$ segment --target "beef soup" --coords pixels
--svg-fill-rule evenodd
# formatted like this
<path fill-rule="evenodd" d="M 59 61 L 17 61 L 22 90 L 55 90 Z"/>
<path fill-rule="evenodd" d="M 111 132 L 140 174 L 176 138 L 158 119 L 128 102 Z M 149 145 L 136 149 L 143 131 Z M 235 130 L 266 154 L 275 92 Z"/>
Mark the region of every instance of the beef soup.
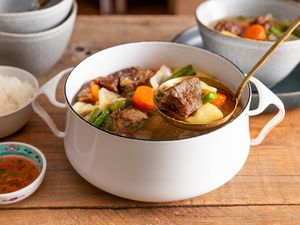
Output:
<path fill-rule="evenodd" d="M 158 69 L 154 69 L 134 67 L 122 69 L 107 76 L 102 76 L 92 80 L 87 83 L 81 88 L 73 102 L 73 109 L 83 118 L 96 127 L 122 136 L 141 139 L 154 140 L 173 140 L 187 138 L 197 136 L 204 132 L 185 130 L 173 126 L 163 120 L 156 110 L 154 105 L 153 98 L 155 89 L 164 81 L 182 76 L 190 76 L 190 78 L 179 83 L 165 90 L 159 103 L 159 107 L 171 115 L 187 122 L 203 124 L 211 122 L 222 118 L 230 113 L 234 106 L 232 99 L 229 94 L 217 88 L 202 81 L 200 77 L 210 76 L 194 69 L 193 66 L 189 65 L 180 69 L 176 68 L 170 68 L 164 64 Z"/>

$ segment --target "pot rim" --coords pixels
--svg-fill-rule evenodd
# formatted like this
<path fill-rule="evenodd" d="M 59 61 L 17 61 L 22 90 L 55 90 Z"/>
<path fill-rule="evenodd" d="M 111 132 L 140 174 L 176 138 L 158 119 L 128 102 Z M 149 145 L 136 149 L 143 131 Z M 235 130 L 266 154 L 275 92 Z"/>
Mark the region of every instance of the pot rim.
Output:
<path fill-rule="evenodd" d="M 235 121 L 242 115 L 246 113 L 246 110 L 249 104 L 252 97 L 252 91 L 250 83 L 247 84 L 248 96 L 249 96 L 241 111 L 238 116 L 216 129 L 203 134 L 186 138 L 179 139 L 173 140 L 153 140 L 127 137 L 108 131 L 100 129 L 89 123 L 85 120 L 77 113 L 76 113 L 67 97 L 66 88 L 69 78 L 74 70 L 83 63 L 91 57 L 101 52 L 108 51 L 112 49 L 120 47 L 120 46 L 133 45 L 140 44 L 138 45 L 156 44 L 160 44 L 165 45 L 169 44 L 171 45 L 178 46 L 186 48 L 190 48 L 199 51 L 203 51 L 214 56 L 214 57 L 218 57 L 225 61 L 229 63 L 234 67 L 240 72 L 241 78 L 244 78 L 244 74 L 239 67 L 238 67 L 232 62 L 226 58 L 218 54 L 209 51 L 205 49 L 201 49 L 196 47 L 183 44 L 179 43 L 176 43 L 168 41 L 142 41 L 138 42 L 131 42 L 110 47 L 96 52 L 85 59 L 75 66 L 72 70 L 68 75 L 64 83 L 64 96 L 66 104 L 73 114 L 86 124 L 98 131 L 101 131 L 107 134 L 113 135 L 118 137 L 125 138 L 126 140 L 146 142 L 157 143 L 164 143 L 183 141 L 189 140 L 195 138 L 202 137 L 219 131 L 223 128 Z"/>
<path fill-rule="evenodd" d="M 207 4 L 211 4 L 218 1 L 221 2 L 220 0 L 205 0 L 204 2 L 197 6 L 194 15 L 195 18 L 197 23 L 198 23 L 199 27 L 203 28 L 206 32 L 209 32 L 216 36 L 221 37 L 225 39 L 234 41 L 243 45 L 248 44 L 255 45 L 261 47 L 267 47 L 267 48 L 271 47 L 274 42 L 275 41 L 250 40 L 252 39 L 232 37 L 227 35 L 222 34 L 219 32 L 209 27 L 203 23 L 202 22 L 198 16 L 198 11 L 200 11 L 202 7 Z M 291 1 L 283 0 L 269 0 L 269 2 L 267 1 L 263 3 L 265 3 L 276 2 L 280 4 L 282 3 L 297 7 L 299 6 L 299 3 L 289 0 Z M 298 40 L 286 41 L 282 44 L 281 48 L 286 47 L 295 47 L 295 45 L 299 45 L 300 43 L 300 37 Z M 231 0 L 226 0 L 229 1 Z"/>

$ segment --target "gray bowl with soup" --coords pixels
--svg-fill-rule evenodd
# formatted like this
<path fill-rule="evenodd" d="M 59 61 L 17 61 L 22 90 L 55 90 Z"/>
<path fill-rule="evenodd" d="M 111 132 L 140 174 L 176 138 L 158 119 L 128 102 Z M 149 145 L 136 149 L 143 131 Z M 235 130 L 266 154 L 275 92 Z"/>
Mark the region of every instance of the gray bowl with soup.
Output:
<path fill-rule="evenodd" d="M 235 32 L 238 27 L 232 27 L 232 24 L 220 24 L 217 30 L 215 29 L 218 22 L 225 20 L 235 19 L 243 17 L 247 19 L 255 18 L 266 15 L 272 15 L 274 20 L 283 21 L 287 20 L 292 21 L 296 19 L 300 14 L 300 4 L 294 1 L 288 0 L 270 0 L 266 1 L 254 0 L 250 1 L 236 0 L 213 0 L 202 3 L 196 10 L 196 18 L 201 35 L 202 35 L 205 48 L 209 50 L 225 57 L 235 64 L 245 73 L 249 72 L 250 70 L 271 46 L 277 35 L 270 38 L 255 40 L 243 37 L 244 32 L 239 37 L 235 37 L 227 32 L 218 32 L 226 26 L 230 26 L 231 30 Z M 273 87 L 287 76 L 300 62 L 300 39 L 296 36 L 291 40 L 287 41 L 280 46 L 265 65 L 258 71 L 255 77 L 262 81 L 269 88 Z M 263 24 L 265 28 L 270 29 L 264 23 Z M 267 35 L 269 34 L 268 30 Z"/>

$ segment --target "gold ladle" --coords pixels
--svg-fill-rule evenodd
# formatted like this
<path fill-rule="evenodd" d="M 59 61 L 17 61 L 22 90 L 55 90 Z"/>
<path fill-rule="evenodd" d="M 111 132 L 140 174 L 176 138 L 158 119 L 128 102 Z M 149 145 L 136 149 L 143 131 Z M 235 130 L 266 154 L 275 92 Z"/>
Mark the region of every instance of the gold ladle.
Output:
<path fill-rule="evenodd" d="M 221 126 L 231 119 L 233 119 L 235 113 L 238 107 L 241 97 L 243 91 L 247 84 L 250 79 L 256 72 L 269 58 L 278 46 L 288 38 L 291 33 L 295 30 L 300 23 L 300 15 L 292 24 L 282 35 L 271 47 L 261 59 L 257 63 L 243 80 L 237 90 L 236 94 L 232 93 L 232 91 L 227 86 L 220 82 L 212 78 L 204 77 L 198 78 L 209 85 L 213 85 L 215 87 L 219 90 L 223 90 L 231 96 L 234 103 L 235 103 L 233 108 L 231 112 L 227 115 L 221 119 L 207 124 L 190 123 L 176 118 L 176 115 L 168 115 L 163 111 L 158 108 L 158 104 L 159 98 L 158 94 L 163 90 L 165 90 L 187 79 L 191 79 L 191 76 L 186 76 L 172 79 L 165 82 L 159 86 L 156 90 L 154 94 L 154 103 L 158 112 L 165 121 L 177 127 L 189 130 L 204 131 L 208 131 L 217 128 Z"/>

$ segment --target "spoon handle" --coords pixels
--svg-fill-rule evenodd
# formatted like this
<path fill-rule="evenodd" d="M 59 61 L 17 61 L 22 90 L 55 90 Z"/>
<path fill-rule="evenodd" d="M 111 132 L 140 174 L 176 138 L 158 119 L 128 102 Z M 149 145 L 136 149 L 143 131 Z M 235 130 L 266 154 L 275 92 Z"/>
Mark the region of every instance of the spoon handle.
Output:
<path fill-rule="evenodd" d="M 241 96 L 243 90 L 247 84 L 250 79 L 256 72 L 269 58 L 277 47 L 288 38 L 291 33 L 297 28 L 300 23 L 300 15 L 292 24 L 282 35 L 271 47 L 265 54 L 257 63 L 251 70 L 245 78 L 239 87 L 237 91 L 237 99 L 239 100 Z"/>

